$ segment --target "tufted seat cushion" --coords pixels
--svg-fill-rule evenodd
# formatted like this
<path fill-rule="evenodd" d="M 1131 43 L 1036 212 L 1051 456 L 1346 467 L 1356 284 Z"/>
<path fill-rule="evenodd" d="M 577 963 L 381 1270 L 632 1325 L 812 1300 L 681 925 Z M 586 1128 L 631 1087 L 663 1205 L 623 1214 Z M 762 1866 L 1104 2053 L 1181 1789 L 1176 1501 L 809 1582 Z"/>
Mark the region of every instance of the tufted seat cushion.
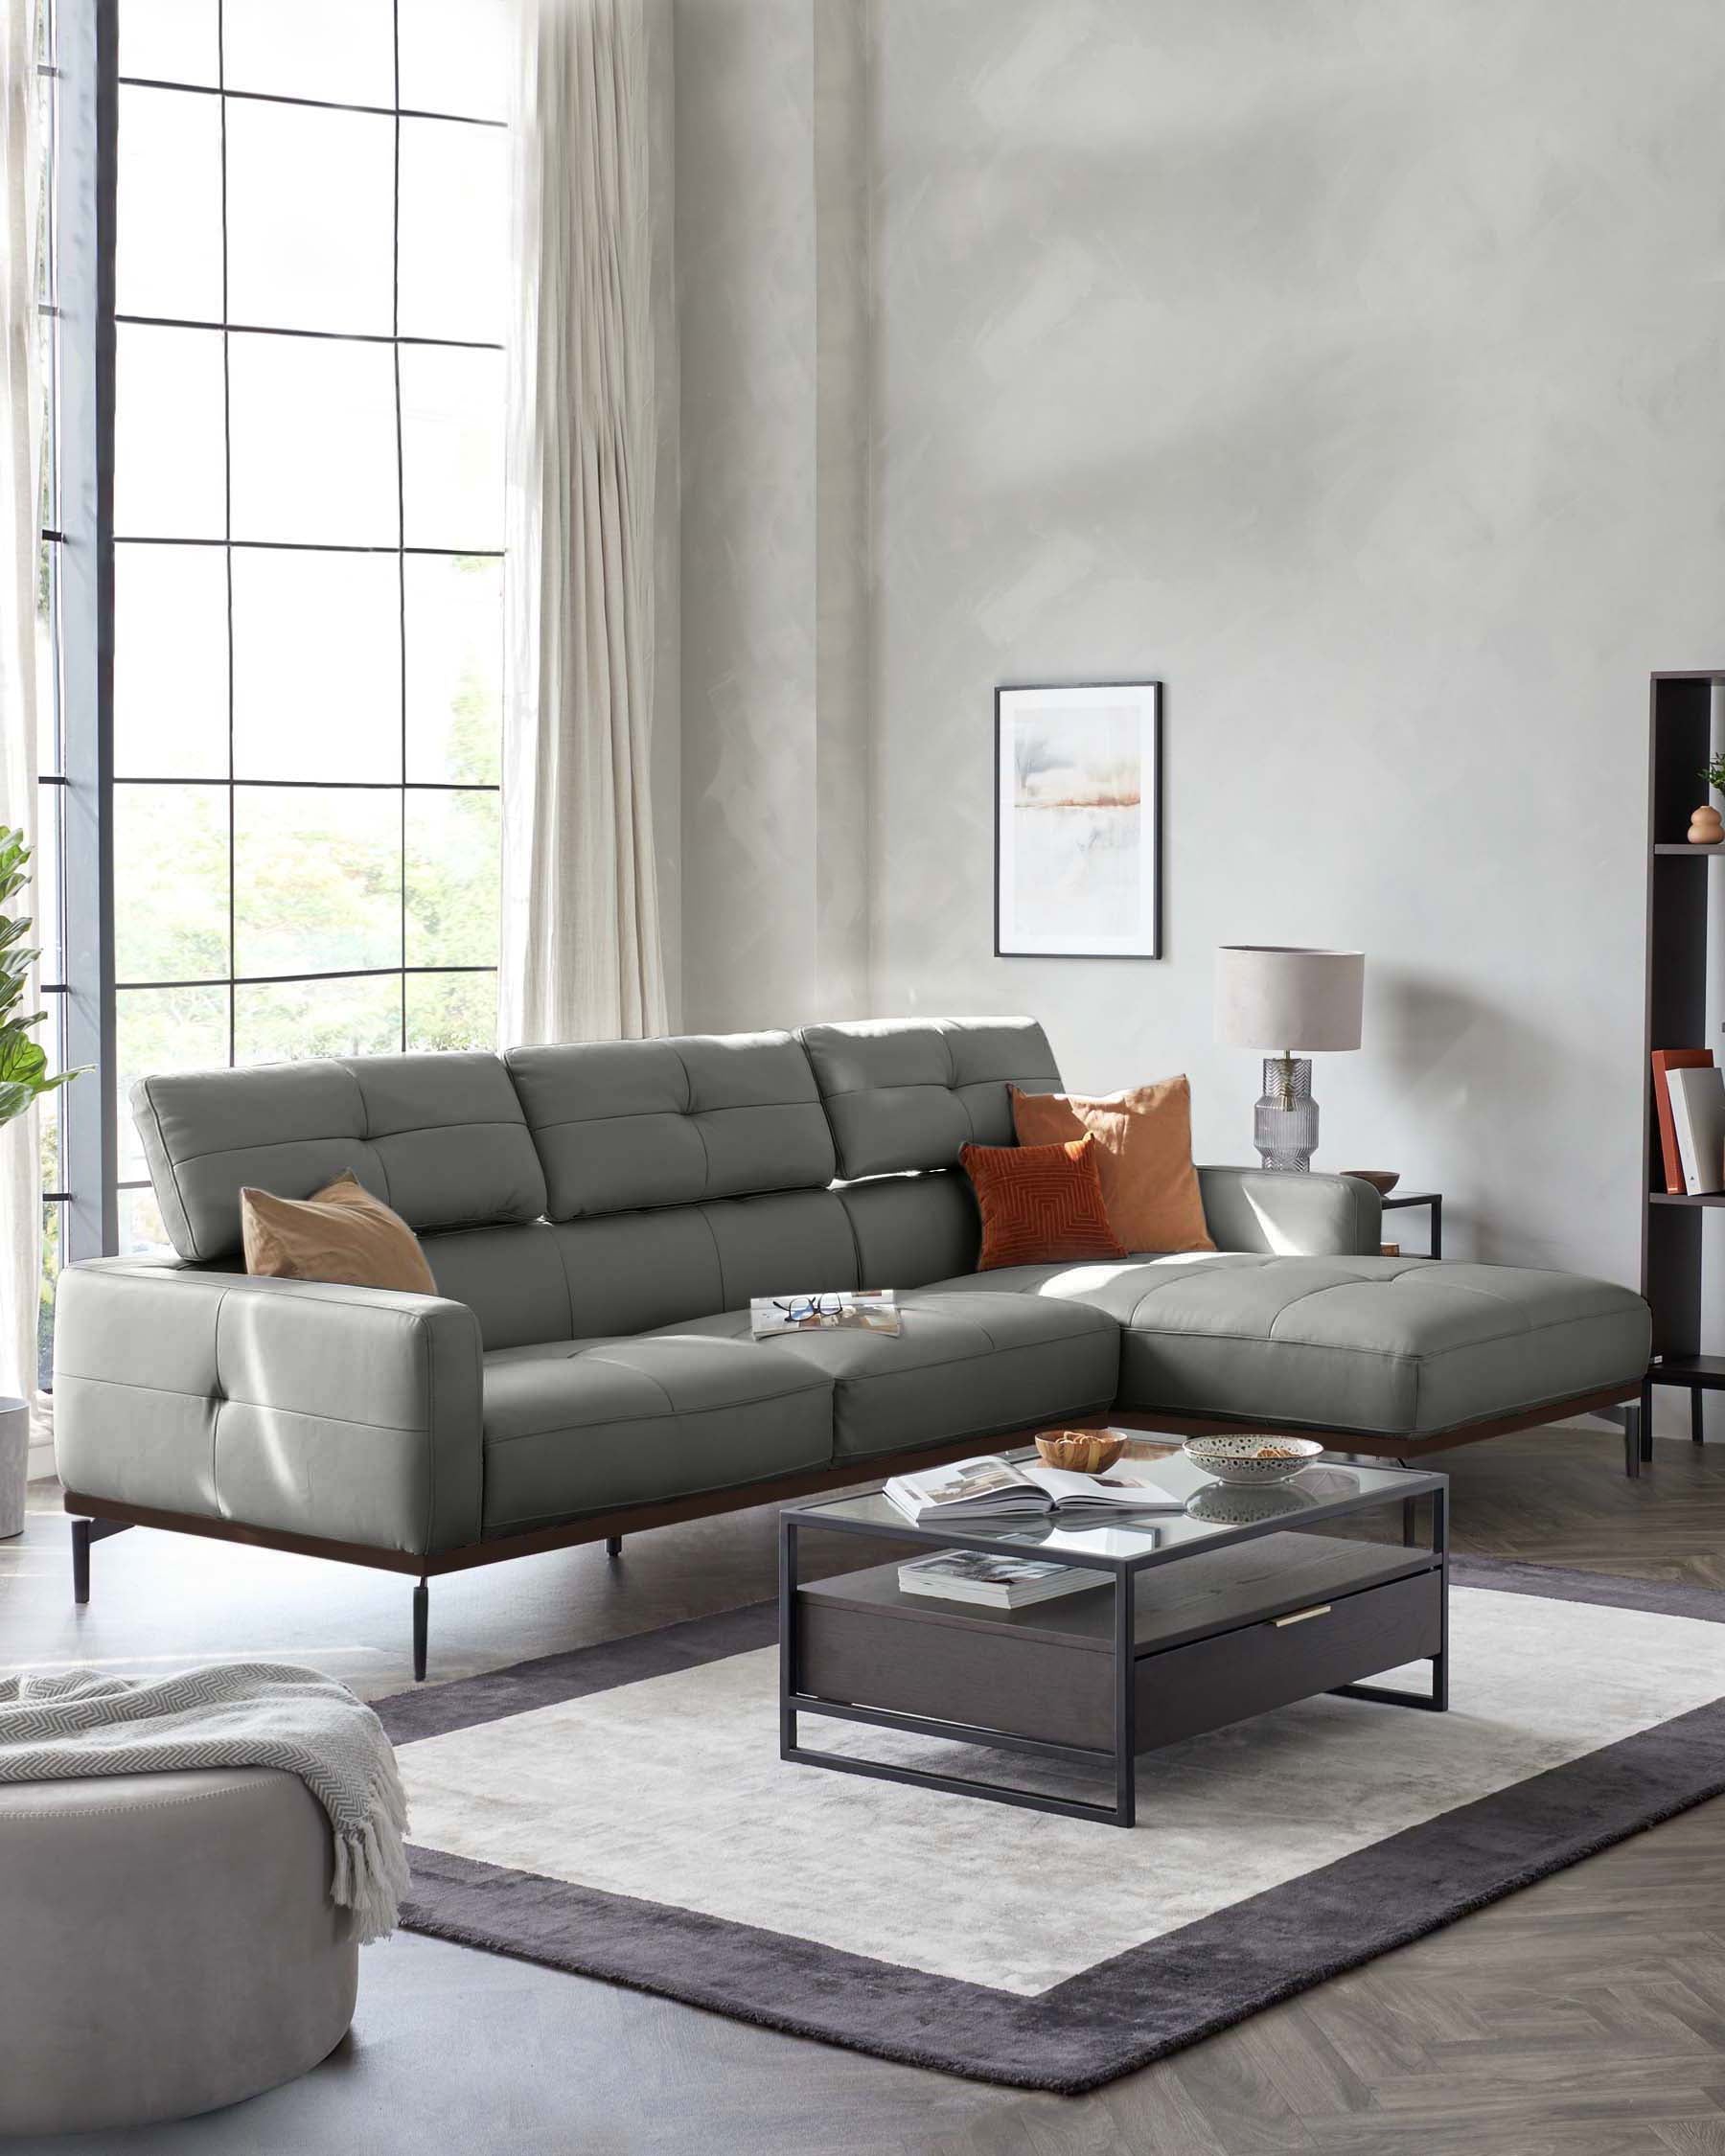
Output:
<path fill-rule="evenodd" d="M 1651 1333 L 1646 1306 L 1630 1291 L 1607 1282 L 1552 1272 L 1451 1261 L 1190 1253 L 1075 1267 L 1026 1267 L 939 1282 L 947 1294 L 1017 1292 L 1032 1298 L 1084 1303 L 1113 1315 L 1123 1327 L 1117 1405 L 1124 1410 L 1265 1420 L 1410 1437 L 1501 1416 L 1638 1378 L 1646 1365 Z"/>
<path fill-rule="evenodd" d="M 501 1535 L 598 1510 L 656 1502 L 825 1467 L 832 1453 L 832 1380 L 816 1367 L 772 1356 L 748 1338 L 746 1319 L 741 1339 L 701 1337 L 698 1326 L 668 1336 L 561 1342 L 500 1350 L 485 1356 L 483 1375 L 484 1532 Z"/>
<path fill-rule="evenodd" d="M 760 1363 L 816 1372 L 833 1388 L 834 1457 L 858 1457 L 973 1437 L 983 1439 L 1043 1421 L 1100 1411 L 1114 1400 L 1118 1358 L 1119 1328 L 1106 1313 L 1081 1301 L 973 1292 L 949 1295 L 921 1290 L 899 1296 L 903 1330 L 896 1336 L 835 1330 L 751 1342 L 748 1313 L 729 1312 L 673 1329 L 679 1338 L 729 1342 Z"/>

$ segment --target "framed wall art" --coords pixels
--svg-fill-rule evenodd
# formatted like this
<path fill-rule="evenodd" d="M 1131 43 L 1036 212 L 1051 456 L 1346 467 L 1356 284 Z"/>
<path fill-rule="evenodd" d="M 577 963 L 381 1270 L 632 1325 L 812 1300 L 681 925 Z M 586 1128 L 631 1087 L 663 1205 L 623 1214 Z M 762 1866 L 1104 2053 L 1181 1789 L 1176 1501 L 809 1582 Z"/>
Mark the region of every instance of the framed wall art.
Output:
<path fill-rule="evenodd" d="M 1161 957 L 1160 686 L 1159 682 L 1070 686 L 1009 686 L 996 691 L 996 954 Z"/>

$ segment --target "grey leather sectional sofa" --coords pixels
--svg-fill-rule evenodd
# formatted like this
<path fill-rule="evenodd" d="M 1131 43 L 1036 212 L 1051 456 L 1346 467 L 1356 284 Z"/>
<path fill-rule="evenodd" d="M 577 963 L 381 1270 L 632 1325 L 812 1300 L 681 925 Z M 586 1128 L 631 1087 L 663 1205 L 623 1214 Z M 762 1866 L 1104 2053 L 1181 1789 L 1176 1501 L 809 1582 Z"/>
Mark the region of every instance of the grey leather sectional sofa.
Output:
<path fill-rule="evenodd" d="M 59 1285 L 55 1384 L 58 1464 L 74 1518 L 78 1593 L 88 1594 L 89 1540 L 126 1525 L 160 1525 L 389 1568 L 415 1576 L 416 1660 L 424 1670 L 426 1578 L 439 1572 L 754 1502 L 949 1456 L 1053 1422 L 1101 1417 L 1169 1429 L 1280 1426 L 1331 1433 L 1346 1448 L 1402 1456 L 1637 1395 L 1648 1362 L 1648 1312 L 1622 1287 L 1548 1272 L 1380 1257 L 1378 1197 L 1359 1181 L 1221 1167 L 1199 1170 L 1216 1253 L 976 1273 L 979 1231 L 959 1146 L 1014 1140 L 1007 1086 L 1057 1090 L 1061 1079 L 1040 1026 L 1008 1019 L 834 1024 L 772 1033 L 329 1061 L 145 1079 L 132 1099 L 175 1261 L 106 1260 L 69 1269 Z M 429 1296 L 243 1275 L 238 1192 L 247 1182 L 301 1197 L 348 1167 L 419 1230 L 440 1293 Z M 906 1313 L 902 1335 L 748 1339 L 749 1296 L 861 1285 L 895 1287 Z"/>

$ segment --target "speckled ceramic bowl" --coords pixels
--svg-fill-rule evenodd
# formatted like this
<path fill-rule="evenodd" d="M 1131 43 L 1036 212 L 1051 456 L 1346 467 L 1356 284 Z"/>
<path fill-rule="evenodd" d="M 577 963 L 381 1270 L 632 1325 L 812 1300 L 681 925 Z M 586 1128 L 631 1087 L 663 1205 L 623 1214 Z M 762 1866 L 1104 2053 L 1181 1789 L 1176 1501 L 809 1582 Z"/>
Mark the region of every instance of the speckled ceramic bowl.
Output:
<path fill-rule="evenodd" d="M 1283 1482 L 1322 1455 L 1324 1446 L 1316 1440 L 1267 1434 L 1261 1434 L 1194 1436 L 1184 1441 L 1184 1452 L 1194 1465 L 1230 1486 L 1248 1487 Z"/>

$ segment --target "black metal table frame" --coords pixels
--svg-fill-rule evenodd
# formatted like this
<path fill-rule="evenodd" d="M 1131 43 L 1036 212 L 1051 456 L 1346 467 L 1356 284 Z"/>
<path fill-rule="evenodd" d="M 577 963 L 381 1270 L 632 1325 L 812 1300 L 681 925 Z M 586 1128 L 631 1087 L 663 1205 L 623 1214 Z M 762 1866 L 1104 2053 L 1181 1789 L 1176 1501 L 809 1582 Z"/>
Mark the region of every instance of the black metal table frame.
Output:
<path fill-rule="evenodd" d="M 1429 1236 L 1427 1255 L 1432 1259 L 1440 1259 L 1442 1254 L 1442 1210 L 1443 1201 L 1441 1193 L 1426 1191 L 1385 1194 L 1382 1201 L 1382 1210 L 1386 1212 L 1414 1208 L 1427 1208 L 1429 1217 Z"/>
<path fill-rule="evenodd" d="M 941 1530 L 940 1546 L 1022 1558 L 1032 1556 L 1113 1574 L 1114 1742 L 1107 1750 L 1028 1738 L 980 1726 L 828 1700 L 798 1687 L 798 1530 L 860 1534 L 886 1541 L 908 1539 L 910 1525 L 820 1517 L 818 1510 L 785 1509 L 779 1517 L 779 1699 L 780 1759 L 1129 1828 L 1136 1814 L 1136 1578 L 1138 1573 L 1212 1548 L 1289 1530 L 1285 1516 L 1235 1530 L 1213 1544 L 1179 1545 L 1125 1559 L 1051 1550 L 978 1533 Z M 798 1742 L 798 1716 L 805 1713 L 1072 1763 L 1114 1768 L 1116 1792 L 1114 1804 L 1046 1795 L 962 1776 L 833 1754 Z M 1447 1477 L 1409 1469 L 1396 1471 L 1417 1486 L 1404 1493 L 1385 1490 L 1336 1501 L 1297 1516 L 1304 1525 L 1397 1502 L 1403 1506 L 1403 1546 L 1416 1548 L 1416 1506 L 1422 1496 L 1433 1500 L 1431 1548 L 1440 1577 L 1440 1635 L 1428 1695 L 1363 1682 L 1333 1687 L 1332 1696 L 1432 1711 L 1447 1710 L 1449 1647 Z"/>

